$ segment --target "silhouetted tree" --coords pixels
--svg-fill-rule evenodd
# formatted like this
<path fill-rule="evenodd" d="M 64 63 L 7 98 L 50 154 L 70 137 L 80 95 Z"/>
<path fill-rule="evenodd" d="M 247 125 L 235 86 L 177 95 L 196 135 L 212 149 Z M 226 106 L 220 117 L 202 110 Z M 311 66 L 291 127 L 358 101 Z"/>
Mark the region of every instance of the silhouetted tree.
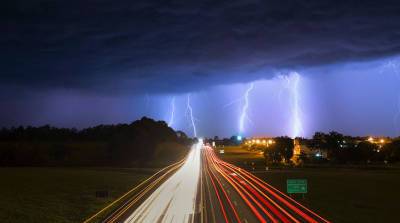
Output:
<path fill-rule="evenodd" d="M 61 128 L 55 128 L 48 125 L 40 127 L 20 127 L 7 129 L 3 127 L 0 131 L 0 165 L 58 165 L 63 164 L 68 161 L 75 164 L 81 162 L 82 165 L 93 164 L 98 164 L 129 165 L 140 162 L 145 163 L 151 160 L 155 152 L 157 146 L 165 142 L 174 142 L 182 144 L 187 144 L 191 141 L 183 132 L 179 132 L 179 138 L 174 130 L 169 127 L 164 121 L 155 121 L 144 116 L 142 119 L 135 121 L 130 124 L 106 125 L 101 125 L 81 130 Z M 87 143 L 94 148 L 90 149 L 81 147 L 88 147 Z M 77 147 L 82 149 L 73 149 Z"/>
<path fill-rule="evenodd" d="M 375 155 L 376 154 L 378 150 L 378 146 L 375 144 L 368 142 L 362 141 L 364 142 L 360 142 L 356 148 L 352 149 L 354 151 L 354 155 L 352 156 L 353 160 L 351 161 L 364 162 L 368 162 L 373 160 Z"/>
<path fill-rule="evenodd" d="M 293 155 L 293 150 L 294 146 L 293 139 L 290 138 L 285 136 L 286 137 L 277 137 L 274 139 L 274 143 L 265 148 L 264 153 L 264 158 L 265 156 L 267 162 L 270 162 L 275 163 L 280 162 L 284 159 L 287 163 Z"/>
<path fill-rule="evenodd" d="M 384 159 L 390 162 L 400 162 L 400 139 L 398 139 L 386 145 L 385 146 L 383 149 Z"/>

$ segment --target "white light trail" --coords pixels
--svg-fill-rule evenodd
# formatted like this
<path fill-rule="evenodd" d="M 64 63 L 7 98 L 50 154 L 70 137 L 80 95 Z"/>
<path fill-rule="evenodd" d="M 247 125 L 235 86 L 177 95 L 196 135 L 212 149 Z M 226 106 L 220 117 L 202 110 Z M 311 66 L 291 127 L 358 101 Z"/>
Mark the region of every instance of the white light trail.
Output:
<path fill-rule="evenodd" d="M 285 75 L 279 76 L 284 79 L 290 92 L 291 98 L 291 103 L 292 125 L 292 130 L 291 137 L 293 138 L 297 137 L 302 136 L 303 133 L 302 112 L 300 104 L 301 99 L 300 97 L 299 84 L 300 86 L 301 77 L 299 73 L 295 72 L 291 72 L 287 75 Z"/>
<path fill-rule="evenodd" d="M 196 128 L 195 119 L 193 115 L 193 111 L 190 101 L 191 94 L 188 94 L 187 97 L 187 110 L 189 114 L 192 128 L 193 128 L 193 133 L 194 137 L 197 137 L 197 132 Z"/>
<path fill-rule="evenodd" d="M 249 87 L 247 89 L 243 97 L 244 101 L 244 104 L 241 110 L 241 113 L 239 121 L 239 134 L 241 135 L 243 134 L 245 129 L 244 125 L 245 119 L 247 119 L 249 120 L 247 112 L 248 112 L 249 102 L 249 95 L 251 91 L 252 91 L 254 87 L 254 83 L 251 83 Z"/>
<path fill-rule="evenodd" d="M 170 105 L 171 105 L 171 113 L 170 118 L 168 124 L 169 128 L 170 126 L 171 128 L 174 123 L 175 107 L 175 97 L 172 97 Z"/>
<path fill-rule="evenodd" d="M 200 175 L 201 151 L 203 144 L 202 140 L 199 140 L 199 142 L 193 146 L 185 162 L 182 167 L 150 195 L 133 213 L 124 223 L 149 222 L 192 222 L 194 217 L 196 202 L 197 189 L 199 181 Z"/>

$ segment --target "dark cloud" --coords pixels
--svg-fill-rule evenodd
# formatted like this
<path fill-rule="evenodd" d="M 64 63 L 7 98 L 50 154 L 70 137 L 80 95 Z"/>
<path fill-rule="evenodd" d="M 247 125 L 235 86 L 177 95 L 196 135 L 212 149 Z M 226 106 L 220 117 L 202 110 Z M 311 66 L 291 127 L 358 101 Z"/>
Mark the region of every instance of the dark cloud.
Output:
<path fill-rule="evenodd" d="M 1 67 L 0 82 L 4 85 L 43 89 L 71 88 L 91 92 L 100 92 L 105 94 L 183 91 L 202 88 L 204 85 L 219 84 L 272 77 L 274 70 L 314 66 L 345 61 L 365 60 L 398 54 L 400 50 L 400 3 L 396 1 L 349 0 L 345 1 L 332 0 L 290 1 L 286 0 L 218 1 L 130 1 L 95 0 L 55 1 L 13 0 L 3 2 L 0 11 L 0 61 Z"/>

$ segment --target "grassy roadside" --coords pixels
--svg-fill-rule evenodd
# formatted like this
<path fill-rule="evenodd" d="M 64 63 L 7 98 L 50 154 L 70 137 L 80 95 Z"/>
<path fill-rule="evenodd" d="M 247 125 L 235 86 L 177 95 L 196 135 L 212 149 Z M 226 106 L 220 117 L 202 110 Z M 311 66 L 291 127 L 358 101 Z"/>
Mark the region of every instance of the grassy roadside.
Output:
<path fill-rule="evenodd" d="M 0 218 L 2 222 L 59 222 L 61 223 L 80 222 L 123 194 L 134 186 L 155 173 L 156 169 L 129 169 L 107 168 L 22 168 L 0 168 L 1 183 L 0 186 Z M 108 198 L 96 198 L 95 193 L 99 190 L 107 190 L 109 194 Z"/>
<path fill-rule="evenodd" d="M 249 151 L 242 148 L 238 146 L 227 146 L 225 147 L 219 147 L 215 149 L 214 149 L 216 154 L 222 159 L 227 162 L 231 163 L 237 166 L 243 167 L 247 167 L 249 170 L 253 166 L 257 168 L 265 168 L 265 160 L 263 154 L 258 151 Z M 223 153 L 221 153 L 221 150 L 223 150 Z"/>
<path fill-rule="evenodd" d="M 308 179 L 308 193 L 304 199 L 299 196 L 297 200 L 314 210 L 322 216 L 333 222 L 349 223 L 362 222 L 397 222 L 398 202 L 400 199 L 400 194 L 398 191 L 400 187 L 400 169 L 396 168 L 390 169 L 332 168 L 299 168 L 262 170 L 262 166 L 265 166 L 257 155 L 237 147 L 227 148 L 224 149 L 225 154 L 218 154 L 221 159 L 234 164 L 243 166 L 251 170 L 251 165 L 247 164 L 254 162 L 256 169 L 255 175 L 261 178 L 281 191 L 286 192 L 286 179 Z"/>
<path fill-rule="evenodd" d="M 301 168 L 303 169 L 280 170 L 273 170 L 262 173 L 256 173 L 256 175 L 280 190 L 286 192 L 286 179 L 308 179 L 308 192 L 304 199 L 299 196 L 297 200 L 309 207 L 328 219 L 334 222 L 352 223 L 357 222 L 396 222 L 398 218 L 397 214 L 398 208 L 398 200 L 400 200 L 400 193 L 398 193 L 400 186 L 400 170 L 379 170 L 345 169 L 329 169 Z"/>

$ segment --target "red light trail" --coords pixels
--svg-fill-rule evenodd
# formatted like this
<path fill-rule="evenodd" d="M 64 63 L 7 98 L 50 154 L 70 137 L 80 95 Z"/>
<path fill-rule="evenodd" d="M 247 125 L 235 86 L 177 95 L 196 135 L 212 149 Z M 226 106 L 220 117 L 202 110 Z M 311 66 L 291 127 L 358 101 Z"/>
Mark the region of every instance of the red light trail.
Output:
<path fill-rule="evenodd" d="M 226 191 L 230 186 L 237 193 L 244 203 L 251 211 L 260 222 L 278 222 L 291 223 L 310 222 L 314 223 L 329 222 L 296 201 L 250 173 L 240 168 L 219 159 L 215 154 L 211 147 L 204 147 L 203 151 L 203 167 L 211 180 L 214 189 L 218 199 L 219 206 L 226 222 L 239 222 L 247 216 L 241 216 L 237 213 L 239 208 L 234 206 L 231 200 Z M 226 182 L 224 187 L 224 182 Z"/>

